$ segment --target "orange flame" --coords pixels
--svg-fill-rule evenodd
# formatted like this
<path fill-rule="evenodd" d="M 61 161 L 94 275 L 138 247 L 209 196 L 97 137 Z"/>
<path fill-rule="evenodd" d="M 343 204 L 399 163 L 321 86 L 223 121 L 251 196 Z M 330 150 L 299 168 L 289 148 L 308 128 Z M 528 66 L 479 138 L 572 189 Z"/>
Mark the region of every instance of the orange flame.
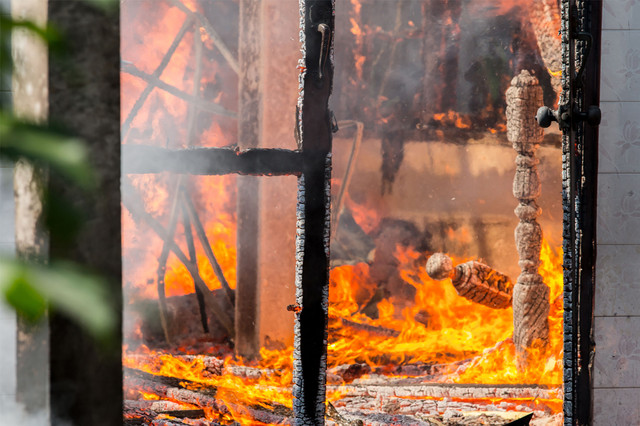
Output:
<path fill-rule="evenodd" d="M 550 342 L 547 349 L 534 348 L 529 355 L 529 368 L 523 372 L 515 367 L 515 351 L 510 338 L 513 332 L 512 309 L 496 310 L 478 305 L 460 297 L 450 283 L 432 281 L 424 270 L 425 253 L 398 246 L 396 254 L 401 278 L 416 290 L 415 299 L 410 303 L 392 296 L 377 302 L 378 318 L 372 319 L 360 311 L 377 291 L 366 263 L 336 267 L 331 272 L 330 288 L 328 362 L 330 367 L 363 362 L 384 372 L 384 367 L 413 363 L 449 364 L 442 375 L 434 380 L 463 383 L 517 383 L 557 385 L 562 384 L 562 285 L 561 252 L 552 250 L 546 242 L 543 247 L 541 273 L 551 289 Z M 223 360 L 225 370 L 249 366 L 257 371 L 255 375 L 211 374 L 201 356 L 189 360 L 141 346 L 135 352 L 125 349 L 124 365 L 151 373 L 174 377 L 217 389 L 216 396 L 229 409 L 223 420 L 259 425 L 246 407 L 259 406 L 271 409 L 277 406 L 292 409 L 292 349 L 268 350 L 262 347 L 260 361 L 251 363 L 228 356 Z M 122 60 L 135 61 L 135 67 L 149 74 L 155 71 L 187 18 L 183 11 L 159 1 L 153 8 L 140 8 L 133 2 L 124 2 L 122 8 L 131 8 L 124 13 Z M 193 178 L 187 186 L 199 212 L 213 251 L 231 287 L 236 284 L 235 197 L 235 176 Z M 156 87 L 137 113 L 125 142 L 176 147 L 187 147 L 189 107 L 186 102 Z M 128 260 L 125 266 L 125 285 L 132 298 L 158 298 L 155 284 L 158 259 L 164 241 L 123 209 L 123 255 Z M 220 85 L 229 77 L 215 61 L 203 62 L 201 88 L 193 82 L 193 36 L 201 37 L 205 49 L 213 50 L 214 42 L 194 22 L 192 30 L 186 33 L 159 79 L 186 93 L 202 90 L 208 85 Z M 165 226 L 169 223 L 166 215 L 175 194 L 170 175 L 137 175 L 130 178 L 147 211 Z M 194 292 L 192 277 L 175 256 L 171 255 L 167 262 L 165 281 L 167 297 Z M 197 132 L 198 144 L 204 146 L 224 146 L 236 139 L 230 125 L 212 118 L 208 127 Z M 368 234 L 378 226 L 382 216 L 372 203 L 355 203 L 347 195 L 345 202 L 359 226 Z M 139 78 L 122 73 L 122 121 L 128 117 L 148 84 Z M 366 58 L 360 53 L 364 35 L 371 30 L 360 23 L 361 2 L 350 0 L 354 7 L 350 31 L 355 37 L 355 66 L 357 77 L 361 79 Z M 196 258 L 202 277 L 210 289 L 220 288 L 220 284 L 200 244 L 196 244 Z M 453 111 L 434 115 L 435 122 L 463 129 L 471 128 L 471 118 Z M 540 403 L 558 413 L 561 409 L 560 399 L 545 401 L 522 401 L 522 405 L 533 406 Z M 185 229 L 179 224 L 175 237 L 177 243 L 186 254 Z M 491 3 L 501 11 L 509 10 L 520 2 L 504 0 Z M 220 92 L 214 98 L 234 110 L 233 101 Z M 183 1 L 193 12 L 200 7 L 196 0 Z M 326 396 L 330 402 L 342 397 L 338 389 Z M 207 418 L 221 420 L 220 413 L 207 410 Z M 157 399 L 157 394 L 141 393 L 143 399 Z M 502 123 L 490 132 L 506 131 Z M 144 360 L 135 355 L 146 355 Z"/>

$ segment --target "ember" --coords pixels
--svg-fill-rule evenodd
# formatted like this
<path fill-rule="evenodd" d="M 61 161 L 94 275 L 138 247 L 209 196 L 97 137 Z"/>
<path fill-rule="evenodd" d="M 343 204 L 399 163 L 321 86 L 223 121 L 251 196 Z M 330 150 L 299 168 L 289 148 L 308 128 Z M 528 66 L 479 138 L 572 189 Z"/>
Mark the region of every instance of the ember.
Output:
<path fill-rule="evenodd" d="M 555 60 L 546 49 L 557 42 L 549 36 L 550 23 L 558 23 L 551 1 L 543 11 L 512 1 L 480 2 L 469 9 L 454 1 L 383 2 L 351 0 L 335 17 L 345 21 L 348 32 L 330 37 L 323 26 L 319 70 L 300 64 L 281 64 L 304 78 L 316 71 L 319 81 L 331 78 L 328 42 L 334 38 L 335 59 L 348 58 L 336 73 L 336 113 L 350 120 L 331 123 L 340 130 L 333 152 L 333 232 L 327 315 L 326 396 L 321 382 L 318 400 L 325 405 L 328 425 L 414 424 L 505 424 L 530 412 L 540 421 L 562 422 L 562 253 L 543 240 L 539 272 L 550 293 L 548 345 L 515 346 L 512 301 L 518 262 L 512 236 L 517 218 L 511 213 L 516 202 L 508 194 L 515 169 L 506 134 L 504 94 L 512 77 L 525 68 L 537 73 L 545 95 L 555 97 Z M 301 361 L 291 338 L 267 332 L 270 321 L 285 331 L 309 311 L 284 275 L 262 275 L 265 270 L 294 272 L 294 253 L 281 253 L 273 241 L 282 233 L 293 241 L 295 212 L 277 178 L 237 178 L 233 175 L 192 177 L 165 172 L 123 176 L 123 234 L 124 284 L 128 299 L 125 356 L 125 418 L 129 424 L 174 425 L 293 424 L 295 419 L 294 364 Z M 268 107 L 261 91 L 246 86 L 250 72 L 245 69 L 252 32 L 239 35 L 257 1 L 222 2 L 168 0 L 156 2 L 123 2 L 122 128 L 124 144 L 183 150 L 196 147 L 235 148 L 268 148 L 281 142 L 238 141 L 240 135 L 283 137 L 279 127 L 295 128 L 303 140 L 303 108 L 289 127 L 266 119 L 280 110 Z M 484 25 L 503 25 L 492 42 L 508 46 L 498 62 L 489 61 L 495 52 L 470 49 Z M 263 51 L 256 81 L 273 91 L 281 83 L 275 57 Z M 434 280 L 427 275 L 426 260 L 438 250 L 453 258 L 452 266 Z M 538 201 L 553 212 L 539 220 L 550 227 L 549 241 L 558 241 L 554 199 L 544 193 Z M 254 275 L 257 305 L 235 303 L 244 278 Z M 263 50 L 278 45 L 281 28 L 264 28 Z M 238 227 L 252 223 L 254 247 L 243 246 Z M 257 103 L 255 129 L 241 113 L 254 96 Z M 268 16 L 275 16 L 298 2 L 268 2 Z M 256 271 L 236 270 L 250 252 L 256 254 Z M 555 146 L 541 147 L 539 157 L 560 156 Z M 307 165 L 290 171 L 304 185 Z M 257 310 L 254 320 L 246 322 L 244 304 Z M 298 235 L 298 258 L 305 246 L 305 235 Z M 522 10 L 536 19 L 531 24 L 517 12 Z M 470 21 L 476 11 L 482 17 L 474 28 Z M 319 380 L 324 381 L 324 358 L 320 361 Z M 517 363 L 522 351 L 526 351 L 527 365 Z M 465 35 L 460 28 L 465 21 L 472 29 Z M 298 225 L 310 220 L 298 211 Z M 415 54 L 425 55 L 418 67 Z"/>

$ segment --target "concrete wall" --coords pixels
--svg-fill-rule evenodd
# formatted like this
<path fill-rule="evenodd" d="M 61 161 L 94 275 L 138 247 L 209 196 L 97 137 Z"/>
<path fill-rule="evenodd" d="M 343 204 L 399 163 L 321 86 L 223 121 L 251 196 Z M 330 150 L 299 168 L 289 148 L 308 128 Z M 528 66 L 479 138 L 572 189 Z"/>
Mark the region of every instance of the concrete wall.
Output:
<path fill-rule="evenodd" d="M 16 387 L 16 319 L 15 312 L 0 299 L 0 408 L 11 406 L 15 399 Z M 15 251 L 13 185 L 13 168 L 11 164 L 4 162 L 0 162 L 0 256 L 13 256 Z M 0 108 L 10 108 L 11 98 L 11 75 L 0 71 Z M 0 14 L 6 15 L 10 14 L 10 0 L 0 0 Z"/>
<path fill-rule="evenodd" d="M 594 370 L 594 424 L 603 426 L 640 424 L 640 313 L 640 215 L 640 3 L 635 1 L 605 0 L 603 4 L 602 56 L 601 77 L 601 105 L 603 121 L 600 127 L 598 183 L 597 260 L 595 307 L 595 330 L 596 352 Z"/>

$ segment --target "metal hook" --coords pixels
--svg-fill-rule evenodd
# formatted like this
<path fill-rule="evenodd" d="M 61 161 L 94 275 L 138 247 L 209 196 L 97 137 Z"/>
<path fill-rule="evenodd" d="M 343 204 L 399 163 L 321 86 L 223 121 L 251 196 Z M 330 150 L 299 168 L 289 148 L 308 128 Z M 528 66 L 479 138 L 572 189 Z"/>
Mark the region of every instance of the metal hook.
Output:
<path fill-rule="evenodd" d="M 317 30 L 322 34 L 321 43 L 321 49 L 319 57 L 319 79 L 323 79 L 323 71 L 328 55 L 331 36 L 330 28 L 327 24 L 321 23 L 323 24 L 319 24 Z"/>

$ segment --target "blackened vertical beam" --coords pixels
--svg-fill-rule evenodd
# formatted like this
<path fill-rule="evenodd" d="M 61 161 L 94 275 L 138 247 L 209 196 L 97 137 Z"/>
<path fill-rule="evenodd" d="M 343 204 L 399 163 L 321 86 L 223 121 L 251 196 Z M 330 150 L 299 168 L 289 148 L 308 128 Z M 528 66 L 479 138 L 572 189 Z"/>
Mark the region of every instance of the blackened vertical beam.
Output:
<path fill-rule="evenodd" d="M 49 23 L 65 35 L 65 62 L 52 55 L 49 62 L 49 92 L 50 114 L 52 122 L 61 123 L 87 142 L 91 166 L 97 179 L 97 188 L 90 194 L 52 180 L 66 201 L 85 212 L 87 219 L 70 245 L 58 238 L 67 236 L 51 234 L 50 257 L 67 259 L 99 273 L 108 282 L 110 295 L 116 312 L 122 312 L 121 258 L 120 141 L 119 2 L 111 2 L 112 7 L 108 12 L 82 0 L 69 1 L 49 0 Z M 122 424 L 122 409 L 121 316 L 117 322 L 113 346 L 101 346 L 77 324 L 53 312 L 50 318 L 50 394 L 53 425 L 71 424 L 75 425 L 114 426 Z"/>
<path fill-rule="evenodd" d="M 297 425 L 324 425 L 326 366 L 327 323 L 329 263 L 330 202 L 331 145 L 332 138 L 328 102 L 332 87 L 333 70 L 331 46 L 334 28 L 334 0 L 300 0 L 301 21 L 301 40 L 303 44 L 303 57 L 301 65 L 301 89 L 298 107 L 298 129 L 303 156 L 303 174 L 299 180 L 297 216 L 296 267 L 296 298 L 300 309 L 296 316 L 294 360 L 294 411 Z"/>
<path fill-rule="evenodd" d="M 563 366 L 564 398 L 563 408 L 565 425 L 569 426 L 573 424 L 575 418 L 576 402 L 576 384 L 577 334 L 575 324 L 577 322 L 575 305 L 577 296 L 574 290 L 576 286 L 574 274 L 575 268 L 575 218 L 574 173 L 576 168 L 574 164 L 574 145 L 571 131 L 563 131 L 562 153 L 563 157 L 562 176 L 563 188 L 562 192 L 563 202 L 563 260 L 564 280 L 563 297 L 564 301 L 563 334 Z M 571 80 L 570 75 L 574 72 L 574 68 L 571 64 L 573 60 L 570 45 L 570 11 L 573 0 L 562 0 L 561 5 L 562 64 L 562 85 L 563 91 L 560 104 L 570 104 L 571 100 L 570 84 Z"/>
<path fill-rule="evenodd" d="M 598 128 L 582 122 L 579 135 L 582 140 L 578 145 L 582 147 L 582 162 L 578 184 L 579 204 L 578 225 L 581 233 L 578 262 L 578 330 L 579 336 L 578 357 L 578 370 L 576 384 L 576 424 L 581 425 L 592 425 L 593 395 L 593 359 L 595 347 L 593 333 L 593 317 L 596 250 L 596 207 L 598 156 Z M 601 47 L 600 40 L 602 13 L 602 2 L 580 0 L 579 5 L 580 28 L 593 36 L 588 56 L 580 61 L 585 70 L 583 74 L 585 78 L 580 90 L 578 102 L 581 111 L 585 111 L 590 106 L 599 106 L 600 58 Z M 585 46 L 581 46 L 582 55 L 585 55 Z"/>
<path fill-rule="evenodd" d="M 564 385 L 565 392 L 564 405 L 565 425 L 591 425 L 592 411 L 592 364 L 594 352 L 593 331 L 593 305 L 595 269 L 595 258 L 598 130 L 583 122 L 573 122 L 563 137 L 563 184 L 565 280 L 564 295 Z M 562 0 L 563 67 L 563 100 L 569 107 L 584 112 L 590 105 L 599 105 L 600 55 L 600 37 L 602 9 L 602 1 Z M 584 56 L 588 50 L 585 41 L 574 42 L 580 32 L 589 32 L 592 36 L 589 56 Z M 583 80 L 575 80 L 576 72 L 583 67 Z"/>
<path fill-rule="evenodd" d="M 254 359 L 259 354 L 258 251 L 260 177 L 238 176 L 237 211 L 238 215 L 237 240 L 237 282 L 235 304 L 235 353 L 247 359 Z M 262 2 L 258 0 L 240 0 L 239 63 L 240 68 L 239 81 L 238 146 L 242 149 L 255 148 L 259 146 L 261 130 L 261 93 L 260 89 L 261 79 L 261 19 Z"/>

